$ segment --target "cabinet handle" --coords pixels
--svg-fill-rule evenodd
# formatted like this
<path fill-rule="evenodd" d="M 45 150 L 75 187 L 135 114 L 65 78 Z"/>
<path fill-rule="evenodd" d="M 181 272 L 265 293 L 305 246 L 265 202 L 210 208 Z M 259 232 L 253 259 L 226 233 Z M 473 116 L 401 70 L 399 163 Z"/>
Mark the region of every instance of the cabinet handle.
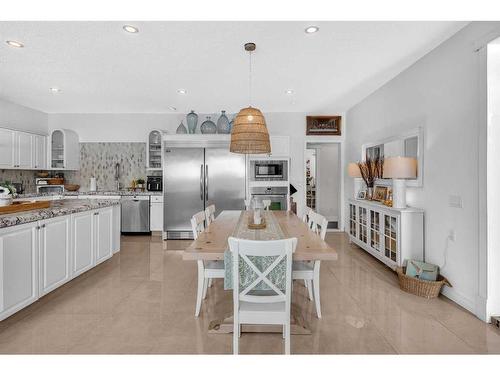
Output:
<path fill-rule="evenodd" d="M 40 230 L 40 226 L 36 226 L 36 230 Z"/>
<path fill-rule="evenodd" d="M 41 228 L 45 228 L 47 226 L 44 224 L 42 224 Z"/>

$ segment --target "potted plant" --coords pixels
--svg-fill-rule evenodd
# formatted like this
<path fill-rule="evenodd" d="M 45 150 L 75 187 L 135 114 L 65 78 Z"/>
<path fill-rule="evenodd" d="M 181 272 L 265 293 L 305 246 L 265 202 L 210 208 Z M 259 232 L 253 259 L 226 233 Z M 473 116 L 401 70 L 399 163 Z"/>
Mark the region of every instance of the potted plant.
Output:
<path fill-rule="evenodd" d="M 136 181 L 136 182 L 135 186 L 140 189 L 143 190 L 144 190 L 145 184 L 145 180 L 141 178 L 138 178 Z"/>
<path fill-rule="evenodd" d="M 382 178 L 383 174 L 383 158 L 377 157 L 373 158 L 367 157 L 365 161 L 357 163 L 362 177 L 367 187 L 367 199 L 372 199 L 373 194 L 373 190 L 374 184 L 377 178 Z"/>

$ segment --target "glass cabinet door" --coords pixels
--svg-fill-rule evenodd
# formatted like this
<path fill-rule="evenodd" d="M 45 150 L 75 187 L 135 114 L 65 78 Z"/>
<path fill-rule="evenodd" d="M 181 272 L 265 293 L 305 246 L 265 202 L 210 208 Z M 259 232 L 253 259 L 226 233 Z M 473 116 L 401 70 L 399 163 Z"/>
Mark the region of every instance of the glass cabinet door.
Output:
<path fill-rule="evenodd" d="M 367 209 L 363 207 L 358 207 L 359 227 L 358 239 L 367 244 L 368 240 L 368 231 L 367 224 L 368 226 L 367 217 Z"/>
<path fill-rule="evenodd" d="M 149 168 L 159 169 L 162 167 L 161 163 L 161 159 L 162 153 L 161 155 L 162 146 L 161 148 L 162 137 L 159 131 L 153 130 L 155 131 L 150 132 L 148 142 L 148 164 Z"/>
<path fill-rule="evenodd" d="M 396 262 L 398 261 L 397 257 L 398 247 L 398 222 L 397 217 L 392 216 L 388 215 L 384 215 L 384 255 L 392 261 Z"/>
<path fill-rule="evenodd" d="M 378 252 L 380 252 L 380 226 L 381 228 L 380 218 L 381 214 L 378 212 L 371 210 L 370 211 L 370 245 L 372 249 Z"/>
<path fill-rule="evenodd" d="M 350 204 L 349 207 L 349 213 L 350 231 L 350 235 L 354 237 L 357 237 L 356 232 L 356 224 L 357 226 L 356 219 L 356 206 L 352 204 Z"/>

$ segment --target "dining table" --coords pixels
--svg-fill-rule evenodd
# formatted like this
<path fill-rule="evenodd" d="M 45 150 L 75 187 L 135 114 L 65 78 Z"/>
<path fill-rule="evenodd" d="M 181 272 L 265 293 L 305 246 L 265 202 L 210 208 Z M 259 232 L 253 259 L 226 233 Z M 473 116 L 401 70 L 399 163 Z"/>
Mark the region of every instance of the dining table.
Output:
<path fill-rule="evenodd" d="M 208 226 L 183 252 L 183 260 L 199 260 L 208 261 L 223 260 L 227 254 L 229 237 L 233 237 L 256 240 L 270 240 L 297 237 L 297 245 L 293 257 L 293 261 L 334 261 L 338 259 L 337 251 L 309 228 L 307 224 L 291 211 L 266 211 L 263 215 L 267 222 L 267 229 L 250 229 L 247 224 L 253 216 L 253 211 L 229 210 L 223 210 Z M 232 311 L 209 323 L 209 333 L 232 333 Z M 310 330 L 299 311 L 292 306 L 291 327 L 291 334 L 309 334 Z M 243 331 L 250 332 L 275 332 L 276 328 L 263 326 L 259 327 L 242 327 Z"/>

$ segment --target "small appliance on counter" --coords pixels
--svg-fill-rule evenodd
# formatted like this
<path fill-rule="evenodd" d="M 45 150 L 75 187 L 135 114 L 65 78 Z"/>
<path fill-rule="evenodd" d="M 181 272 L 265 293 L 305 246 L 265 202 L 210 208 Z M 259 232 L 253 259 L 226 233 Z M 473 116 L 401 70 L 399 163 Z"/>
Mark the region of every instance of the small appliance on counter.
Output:
<path fill-rule="evenodd" d="M 160 192 L 163 190 L 163 189 L 162 184 L 163 186 L 162 180 L 163 180 L 162 176 L 147 176 L 147 191 Z"/>
<path fill-rule="evenodd" d="M 64 183 L 64 179 L 59 177 L 54 178 L 50 177 L 45 178 L 35 178 L 36 192 L 39 193 L 57 193 L 61 194 L 65 192 Z"/>
<path fill-rule="evenodd" d="M 12 202 L 12 194 L 11 196 L 10 191 L 8 188 L 1 186 L 0 187 L 0 207 L 10 205 Z"/>

